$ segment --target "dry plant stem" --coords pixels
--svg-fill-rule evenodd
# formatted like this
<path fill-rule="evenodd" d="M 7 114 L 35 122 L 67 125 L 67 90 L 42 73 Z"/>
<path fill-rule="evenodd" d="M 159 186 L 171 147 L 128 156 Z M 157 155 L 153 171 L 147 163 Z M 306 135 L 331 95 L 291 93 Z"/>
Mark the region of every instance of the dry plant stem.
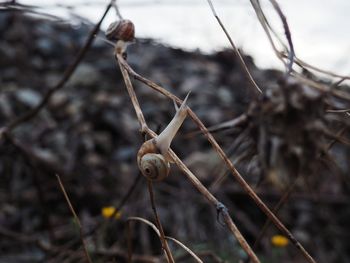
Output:
<path fill-rule="evenodd" d="M 272 212 L 257 195 L 251 187 L 246 182 L 223 151 L 214 138 L 201 121 L 192 110 L 188 107 L 188 114 L 206 137 L 216 151 L 226 164 L 235 178 L 244 190 L 279 229 L 283 234 L 287 236 L 290 240 L 301 252 L 309 262 L 316 262 L 314 260 L 300 243 L 276 216 Z M 139 80 L 148 86 L 180 104 L 182 103 L 182 100 L 160 86 L 134 72 L 121 55 L 117 56 L 120 64 L 136 79 Z M 205 195 L 207 199 L 216 205 L 218 204 L 216 199 L 198 180 L 172 151 L 169 152 L 175 157 L 176 157 L 175 162 L 179 167 L 188 177 L 201 193 Z M 153 132 L 153 138 L 155 135 Z"/>
<path fill-rule="evenodd" d="M 113 4 L 109 3 L 106 8 L 104 13 L 99 21 L 91 32 L 83 47 L 82 47 L 74 60 L 68 67 L 65 71 L 61 79 L 55 86 L 48 90 L 44 97 L 38 105 L 33 109 L 12 121 L 6 126 L 6 131 L 11 131 L 19 125 L 31 119 L 37 115 L 47 104 L 54 93 L 58 90 L 64 87 L 66 83 L 72 75 L 90 47 L 94 39 L 95 34 L 100 30 L 100 26 L 112 5 Z"/>
<path fill-rule="evenodd" d="M 186 246 L 182 243 L 176 239 L 168 236 L 167 236 L 164 238 L 171 240 L 175 243 L 179 245 L 181 247 L 193 257 L 196 261 L 196 262 L 201 263 L 203 263 L 203 261 L 193 252 Z"/>
<path fill-rule="evenodd" d="M 299 178 L 300 173 L 298 173 L 295 179 L 288 189 L 283 195 L 274 208 L 273 212 L 277 215 L 278 212 L 289 198 L 296 185 Z M 271 222 L 268 218 L 264 224 L 264 225 L 259 234 L 253 245 L 254 250 L 261 240 L 264 234 L 268 228 L 270 226 Z M 326 147 L 325 152 L 329 151 L 336 142 L 337 140 L 333 139 Z M 337 136 L 341 136 L 346 130 L 348 128 L 344 127 L 337 133 Z M 319 159 L 325 154 L 320 154 L 317 159 Z"/>
<path fill-rule="evenodd" d="M 162 245 L 163 248 L 167 256 L 168 263 L 169 262 L 173 263 L 175 262 L 172 254 L 168 245 L 167 240 L 166 242 L 164 231 L 159 217 L 156 209 L 153 190 L 152 181 L 148 180 L 147 179 L 148 188 L 150 196 L 151 205 L 155 218 L 158 229 L 160 234 L 160 238 Z"/>
<path fill-rule="evenodd" d="M 342 78 L 340 79 L 331 85 L 331 89 L 337 88 L 337 87 L 347 79 L 344 78 Z"/>
<path fill-rule="evenodd" d="M 262 93 L 261 89 L 260 89 L 255 81 L 252 76 L 243 58 L 233 41 L 230 35 L 223 24 L 221 20 L 217 14 L 211 0 L 207 0 L 213 14 L 225 34 L 231 45 L 234 51 L 239 59 L 240 63 L 246 74 L 255 92 L 257 91 L 260 93 Z"/>
<path fill-rule="evenodd" d="M 283 58 L 287 58 L 290 56 L 290 52 L 279 52 L 272 38 L 270 31 L 271 30 L 272 32 L 276 37 L 280 45 L 286 50 L 287 50 L 287 48 L 275 31 L 269 23 L 261 7 L 260 2 L 259 0 L 250 0 L 252 6 L 257 15 L 258 19 L 264 30 L 273 49 L 278 59 L 280 59 L 285 66 L 287 65 L 283 59 Z M 350 79 L 350 76 L 342 75 L 335 73 L 331 71 L 325 70 L 312 65 L 300 59 L 294 54 L 294 60 L 295 64 L 296 64 L 302 68 L 306 68 L 310 70 L 310 69 L 320 73 L 333 77 L 342 78 L 341 82 L 345 80 Z M 269 0 L 272 1 L 274 0 Z"/>
<path fill-rule="evenodd" d="M 293 65 L 295 55 L 293 41 L 292 43 L 291 33 L 288 25 L 287 20 L 280 7 L 276 0 L 270 0 L 274 8 L 280 17 L 282 22 L 287 40 L 290 48 L 288 57 L 289 61 L 288 70 L 287 74 L 289 74 L 291 72 Z"/>
<path fill-rule="evenodd" d="M 284 192 L 284 193 L 278 202 L 273 209 L 273 213 L 277 214 L 282 207 L 289 198 L 292 193 L 294 189 L 297 184 L 298 178 L 299 180 L 299 174 L 300 174 L 299 172 L 296 178 L 295 178 L 293 182 L 288 188 L 286 192 Z M 266 231 L 270 225 L 271 224 L 271 220 L 268 218 L 265 222 L 255 241 L 253 245 L 253 249 L 256 249 L 257 246 L 260 242 Z"/>
<path fill-rule="evenodd" d="M 322 69 L 312 65 L 296 57 L 295 59 L 295 63 L 299 65 L 300 67 L 310 69 L 323 74 L 331 76 L 331 77 L 340 78 L 342 79 L 342 81 L 350 79 L 350 76 L 342 75 L 335 73 L 331 71 Z M 282 56 L 285 56 L 283 53 Z"/>
<path fill-rule="evenodd" d="M 60 188 L 65 198 L 71 212 L 72 213 L 77 225 L 78 225 L 80 238 L 84 251 L 87 261 L 87 262 L 92 263 L 85 241 L 83 237 L 83 231 L 82 226 L 78 217 L 71 203 L 67 193 L 61 180 L 59 176 L 60 175 L 56 175 Z"/>
<path fill-rule="evenodd" d="M 185 245 L 181 242 L 173 237 L 165 236 L 165 238 L 172 241 L 178 245 L 190 254 L 197 262 L 202 263 L 204 262 L 192 251 Z M 159 230 L 154 224 L 147 220 L 143 218 L 139 217 L 129 217 L 127 220 L 129 224 L 132 221 L 137 221 L 145 224 L 151 227 L 158 236 L 159 238 L 161 235 L 161 234 Z"/>
<path fill-rule="evenodd" d="M 121 54 L 116 53 L 116 59 L 118 60 L 124 79 L 129 95 L 130 96 L 136 113 L 141 126 L 141 131 L 146 133 L 154 138 L 157 134 L 148 128 L 146 124 L 140 107 L 135 93 L 130 80 L 128 73 L 135 77 L 137 76 L 142 77 L 136 74 L 129 66 L 124 59 Z M 177 156 L 170 148 L 169 153 L 176 164 L 182 171 L 197 189 L 197 190 L 207 198 L 210 203 L 217 207 L 222 204 L 208 191 L 196 177 L 187 167 Z M 228 228 L 235 236 L 240 243 L 242 247 L 246 252 L 253 262 L 260 262 L 257 257 L 248 244 L 242 235 L 234 224 L 230 216 L 223 215 Z M 178 98 L 149 80 L 146 80 L 149 85 L 153 85 L 155 88 L 157 90 L 168 97 L 174 99 L 178 103 L 183 102 Z M 188 108 L 188 112 L 192 118 L 196 117 L 192 111 Z"/>
<path fill-rule="evenodd" d="M 262 10 L 259 0 L 250 0 L 251 4 L 252 5 L 254 10 L 261 25 L 267 36 L 271 46 L 273 49 L 277 58 L 283 63 L 286 68 L 288 68 L 287 64 L 283 59 L 282 55 L 281 54 L 278 50 L 272 38 L 272 36 L 269 30 L 270 26 L 263 11 Z M 285 45 L 280 41 L 282 45 L 286 49 Z"/>
<path fill-rule="evenodd" d="M 325 151 L 329 151 L 337 141 L 338 140 L 333 139 L 326 147 Z M 345 127 L 344 127 L 341 129 L 339 131 L 336 135 L 338 137 L 342 136 L 344 134 L 347 129 L 346 125 Z M 319 157 L 319 158 L 323 156 L 322 155 L 320 156 Z"/>
<path fill-rule="evenodd" d="M 131 258 L 131 234 L 130 236 L 131 230 L 131 224 L 130 226 L 131 221 L 134 221 L 141 222 L 149 226 L 150 226 L 160 239 L 161 239 L 161 235 L 159 230 L 158 229 L 154 224 L 147 220 L 143 218 L 139 217 L 129 217 L 128 216 L 127 221 L 129 228 L 128 242 L 130 242 L 130 244 L 128 244 L 129 261 L 128 262 L 132 263 Z M 167 259 L 166 253 L 164 253 L 166 257 L 167 262 L 168 261 L 168 257 Z M 163 251 L 164 251 L 163 245 L 162 247 Z M 130 252 L 129 250 L 130 247 Z"/>
<path fill-rule="evenodd" d="M 118 17 L 121 21 L 123 18 L 120 12 L 119 8 L 117 4 L 117 0 L 112 0 L 111 3 L 111 4 L 115 10 L 116 12 L 117 17 Z"/>
<path fill-rule="evenodd" d="M 328 93 L 342 100 L 344 100 L 350 102 L 350 97 L 349 93 L 345 92 L 341 90 L 331 89 L 327 86 L 319 83 L 317 83 L 314 81 L 306 78 L 298 73 L 293 71 L 293 76 L 298 80 L 310 86 L 311 87 L 316 89 L 322 92 L 323 93 Z"/>
<path fill-rule="evenodd" d="M 148 128 L 144 117 L 136 95 L 134 90 L 128 73 L 126 69 L 121 63 L 125 62 L 125 61 L 122 56 L 122 54 L 118 54 L 116 49 L 115 51 L 116 51 L 115 55 L 121 71 L 124 79 L 129 96 L 131 100 L 138 119 L 139 124 L 141 125 L 140 130 L 143 136 L 147 132 Z"/>
<path fill-rule="evenodd" d="M 221 123 L 207 128 L 209 132 L 214 133 L 212 132 L 217 132 L 222 130 L 231 129 L 241 125 L 247 123 L 249 116 L 245 113 L 244 113 L 239 116 L 231 120 L 224 122 Z M 202 131 L 193 131 L 195 132 L 190 132 L 190 133 L 185 136 L 187 137 L 191 137 L 198 134 L 202 133 Z"/>
<path fill-rule="evenodd" d="M 260 262 L 259 260 L 253 251 L 236 226 L 233 221 L 229 214 L 227 209 L 208 191 L 196 177 L 187 167 L 177 156 L 172 150 L 168 151 L 176 164 L 184 173 L 187 177 L 197 189 L 199 191 L 213 204 L 214 204 L 218 211 L 222 216 L 228 228 L 231 232 L 236 238 L 242 247 L 248 255 L 252 262 Z"/>

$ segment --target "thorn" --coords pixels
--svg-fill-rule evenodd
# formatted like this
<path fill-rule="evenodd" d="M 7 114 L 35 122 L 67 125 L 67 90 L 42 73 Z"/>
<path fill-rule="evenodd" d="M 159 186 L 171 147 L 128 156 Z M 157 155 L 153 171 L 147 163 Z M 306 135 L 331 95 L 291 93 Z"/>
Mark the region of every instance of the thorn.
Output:
<path fill-rule="evenodd" d="M 188 98 L 191 93 L 191 91 L 189 91 L 186 96 L 182 104 L 182 105 L 186 104 Z"/>
<path fill-rule="evenodd" d="M 180 109 L 179 108 L 175 100 L 173 98 L 173 102 L 176 112 Z"/>
<path fill-rule="evenodd" d="M 181 105 L 180 106 L 179 108 L 174 98 L 173 101 L 173 102 L 176 112 L 178 112 L 178 111 L 188 105 L 186 105 L 186 104 L 189 96 L 191 92 L 192 91 L 189 91 L 186 96 Z"/>

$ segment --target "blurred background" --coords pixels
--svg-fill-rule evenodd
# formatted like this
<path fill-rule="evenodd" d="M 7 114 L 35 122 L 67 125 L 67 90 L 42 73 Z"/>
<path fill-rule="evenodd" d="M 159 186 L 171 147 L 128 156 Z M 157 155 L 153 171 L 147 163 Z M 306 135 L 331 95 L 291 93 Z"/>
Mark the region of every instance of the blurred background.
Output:
<path fill-rule="evenodd" d="M 113 47 L 101 40 L 108 25 L 117 18 L 114 8 L 110 10 L 99 33 L 67 81 L 66 74 L 87 40 L 92 29 L 106 8 L 108 1 L 22 1 L 16 3 L 26 5 L 0 6 L 0 263 L 67 262 L 85 262 L 78 228 L 57 181 L 59 175 L 82 223 L 84 236 L 94 262 L 127 262 L 127 237 L 132 237 L 136 262 L 164 262 L 160 241 L 147 225 L 134 223 L 131 235 L 126 232 L 127 218 L 137 216 L 155 222 L 146 180 L 140 176 L 136 161 L 137 150 L 144 141 L 121 74 L 113 55 Z M 131 19 L 135 23 L 137 40 L 127 51 L 127 61 L 134 70 L 164 87 L 181 99 L 191 90 L 188 104 L 208 128 L 238 119 L 246 120 L 213 132 L 215 138 L 245 179 L 269 207 L 273 208 L 288 192 L 278 216 L 318 262 L 350 262 L 350 212 L 349 207 L 350 179 L 349 116 L 350 100 L 349 87 L 337 81 L 342 77 L 320 79 L 306 68 L 299 68 L 294 73 L 297 78 L 288 79 L 267 40 L 248 1 L 213 1 L 219 15 L 239 48 L 252 75 L 264 94 L 256 96 L 246 75 L 205 0 L 151 1 L 122 0 L 117 2 L 123 17 Z M 304 262 L 303 255 L 272 225 L 262 234 L 266 217 L 233 177 L 206 139 L 188 117 L 171 146 L 198 178 L 229 210 L 231 216 L 244 236 L 263 262 Z M 179 239 L 200 255 L 204 262 L 242 262 L 248 257 L 223 225 L 215 207 L 211 206 L 174 165 L 170 177 L 154 186 L 156 205 L 166 233 Z M 350 1 L 280 0 L 280 4 L 288 20 L 297 56 L 319 67 L 345 74 L 349 73 L 349 37 L 346 31 L 349 25 Z M 153 130 L 160 133 L 175 114 L 173 102 L 139 82 L 132 80 L 148 125 Z M 261 1 L 268 18 L 283 40 L 284 32 L 280 20 L 268 1 Z M 194 262 L 183 250 L 171 242 L 176 262 Z M 43 101 L 44 108 L 23 121 L 23 116 L 36 110 Z"/>

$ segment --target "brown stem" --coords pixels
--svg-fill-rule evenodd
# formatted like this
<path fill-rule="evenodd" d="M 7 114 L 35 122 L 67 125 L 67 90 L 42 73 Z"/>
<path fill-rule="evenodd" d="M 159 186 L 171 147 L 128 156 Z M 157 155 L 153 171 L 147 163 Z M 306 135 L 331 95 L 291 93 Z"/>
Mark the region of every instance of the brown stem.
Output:
<path fill-rule="evenodd" d="M 225 34 L 231 45 L 234 51 L 238 58 L 240 63 L 250 82 L 252 87 L 256 89 L 254 89 L 255 93 L 257 91 L 260 93 L 262 93 L 262 91 L 256 83 L 249 70 L 240 52 L 234 43 L 230 35 L 223 24 L 221 20 L 217 14 L 214 8 L 213 4 L 211 0 L 207 0 L 214 16 Z"/>
<path fill-rule="evenodd" d="M 155 204 L 153 188 L 152 183 L 152 181 L 148 180 L 147 179 L 149 193 L 150 195 L 151 206 L 154 214 L 158 230 L 159 230 L 161 243 L 162 243 L 162 246 L 167 256 L 168 262 L 175 263 L 174 259 L 167 242 L 165 236 L 163 228 L 159 217 L 157 211 Z"/>
<path fill-rule="evenodd" d="M 79 229 L 79 234 L 82 245 L 84 250 L 85 256 L 87 260 L 89 263 L 93 263 L 90 257 L 86 244 L 85 240 L 83 237 L 83 231 L 82 226 L 80 222 L 79 218 L 76 213 L 72 204 L 71 203 L 67 193 L 61 180 L 59 176 L 60 175 L 56 175 L 60 188 L 63 194 L 71 212 Z"/>
<path fill-rule="evenodd" d="M 148 128 L 144 118 L 134 90 L 128 74 L 129 73 L 135 77 L 137 75 L 129 66 L 121 54 L 117 52 L 116 57 L 120 66 L 123 76 L 125 76 L 124 80 L 129 94 L 131 98 L 133 105 L 141 127 L 141 131 L 149 135 L 154 138 L 157 134 Z M 216 207 L 223 206 L 207 189 L 188 168 L 178 157 L 170 148 L 169 150 L 169 154 L 180 169 L 197 189 L 200 193 L 206 197 L 208 201 Z M 225 222 L 228 228 L 231 232 L 237 239 L 242 247 L 246 252 L 253 262 L 260 262 L 257 257 L 235 225 L 230 216 L 224 215 Z M 158 91 L 164 94 L 164 92 L 179 103 L 182 104 L 182 101 L 174 95 L 160 87 Z M 194 113 L 188 108 L 189 113 L 192 114 L 192 119 Z M 147 80 L 151 85 L 158 86 L 152 82 Z"/>
<path fill-rule="evenodd" d="M 230 160 L 205 126 L 193 111 L 192 111 L 189 106 L 188 111 L 189 115 L 205 136 L 212 146 L 228 167 L 234 177 L 244 190 L 252 199 L 257 205 L 275 225 L 279 228 L 281 232 L 289 238 L 289 239 L 295 246 L 304 256 L 309 262 L 315 263 L 315 260 L 311 256 L 294 236 L 284 225 L 273 213 L 266 205 L 257 195 L 254 191 L 239 173 Z M 155 83 L 141 76 L 134 71 L 121 56 L 118 56 L 119 62 L 134 78 L 142 82 L 151 88 L 159 92 L 169 98 L 176 101 L 179 105 L 183 102 L 179 98 Z M 186 166 L 180 167 L 184 171 Z M 178 163 L 175 164 L 179 165 Z"/>

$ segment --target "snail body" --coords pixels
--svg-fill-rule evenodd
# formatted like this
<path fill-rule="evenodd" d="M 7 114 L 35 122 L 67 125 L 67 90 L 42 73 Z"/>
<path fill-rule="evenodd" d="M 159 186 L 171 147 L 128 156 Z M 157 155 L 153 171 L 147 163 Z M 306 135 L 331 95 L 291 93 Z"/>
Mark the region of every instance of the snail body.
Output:
<path fill-rule="evenodd" d="M 173 118 L 172 120 L 163 131 L 163 132 L 154 138 L 147 141 L 143 143 L 138 152 L 137 157 L 137 163 L 140 170 L 143 175 L 148 179 L 154 181 L 160 181 L 164 179 L 169 175 L 170 169 L 170 165 L 173 161 L 168 151 L 169 151 L 170 145 L 178 130 L 181 126 L 185 119 L 187 115 L 187 107 L 186 102 L 189 94 L 188 94 Z"/>

